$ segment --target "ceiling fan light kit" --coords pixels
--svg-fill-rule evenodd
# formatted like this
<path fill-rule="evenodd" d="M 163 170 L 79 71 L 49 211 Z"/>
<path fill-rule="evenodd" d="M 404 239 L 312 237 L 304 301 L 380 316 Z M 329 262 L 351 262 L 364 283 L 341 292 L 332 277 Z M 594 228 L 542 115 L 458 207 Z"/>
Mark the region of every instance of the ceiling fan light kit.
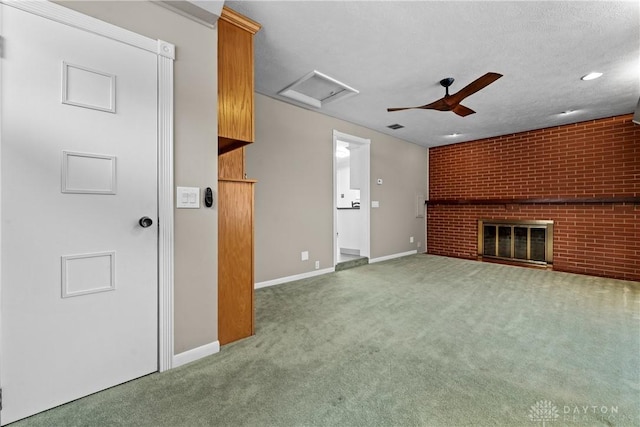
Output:
<path fill-rule="evenodd" d="M 456 93 L 449 95 L 449 88 L 456 79 L 450 77 L 440 80 L 440 84 L 445 88 L 445 96 L 431 103 L 422 106 L 412 107 L 388 108 L 387 112 L 400 111 L 410 109 L 431 109 L 441 111 L 451 111 L 460 116 L 465 117 L 476 112 L 461 104 L 462 100 L 471 95 L 481 90 L 490 84 L 502 77 L 504 75 L 493 72 L 489 72 L 469 84 Z"/>

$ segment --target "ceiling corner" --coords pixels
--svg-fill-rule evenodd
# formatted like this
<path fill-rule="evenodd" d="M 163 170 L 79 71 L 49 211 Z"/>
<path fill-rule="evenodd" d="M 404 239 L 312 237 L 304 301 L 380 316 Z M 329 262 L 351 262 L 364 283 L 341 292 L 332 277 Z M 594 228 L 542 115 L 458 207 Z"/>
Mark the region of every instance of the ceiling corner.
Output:
<path fill-rule="evenodd" d="M 221 15 L 224 4 L 224 0 L 195 0 L 191 1 L 185 0 L 155 0 L 154 3 L 201 24 L 211 28 L 215 27 L 218 19 Z"/>

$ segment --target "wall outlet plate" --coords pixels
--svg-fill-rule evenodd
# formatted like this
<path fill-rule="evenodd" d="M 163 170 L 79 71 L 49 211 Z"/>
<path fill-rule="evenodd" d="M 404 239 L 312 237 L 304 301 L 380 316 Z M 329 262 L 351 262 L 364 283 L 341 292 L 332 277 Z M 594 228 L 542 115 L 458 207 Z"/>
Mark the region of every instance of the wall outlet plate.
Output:
<path fill-rule="evenodd" d="M 309 252 L 307 251 L 302 251 L 301 254 L 301 261 L 305 261 L 309 259 Z"/>

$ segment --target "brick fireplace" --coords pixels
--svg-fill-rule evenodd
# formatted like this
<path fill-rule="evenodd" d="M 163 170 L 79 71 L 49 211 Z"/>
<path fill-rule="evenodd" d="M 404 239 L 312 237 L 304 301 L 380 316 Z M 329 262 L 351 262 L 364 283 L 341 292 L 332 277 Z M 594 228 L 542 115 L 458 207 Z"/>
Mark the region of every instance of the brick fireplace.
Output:
<path fill-rule="evenodd" d="M 427 253 L 478 260 L 479 254 L 479 221 L 500 223 L 545 221 L 553 223 L 552 245 L 553 256 L 552 265 L 555 270 L 640 281 L 640 126 L 632 124 L 632 115 L 626 115 L 433 148 L 429 149 L 429 200 L 427 204 Z"/>

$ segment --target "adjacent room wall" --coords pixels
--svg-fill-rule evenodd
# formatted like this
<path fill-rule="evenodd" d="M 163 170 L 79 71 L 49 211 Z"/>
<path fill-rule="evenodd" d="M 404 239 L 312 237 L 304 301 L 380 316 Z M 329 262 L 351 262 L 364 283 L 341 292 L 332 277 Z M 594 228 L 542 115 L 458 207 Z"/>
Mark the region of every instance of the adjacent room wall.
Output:
<path fill-rule="evenodd" d="M 526 132 L 430 149 L 430 200 L 443 200 L 554 198 L 640 198 L 640 126 L 634 125 L 628 115 Z M 477 258 L 477 219 L 537 219 L 554 221 L 554 269 L 564 271 L 640 281 L 640 206 L 636 203 L 591 203 L 569 202 L 560 204 L 545 203 L 534 205 L 511 203 L 496 205 L 474 203 L 466 205 L 428 204 L 428 253 L 473 259 Z"/>
<path fill-rule="evenodd" d="M 257 179 L 255 201 L 255 281 L 262 282 L 314 271 L 314 261 L 319 260 L 321 269 L 333 268 L 333 130 L 371 140 L 371 200 L 380 201 L 380 207 L 371 209 L 371 259 L 416 250 L 423 253 L 425 242 L 424 218 L 416 218 L 416 194 L 427 195 L 427 149 L 363 127 L 285 103 L 256 93 L 256 142 L 246 147 L 246 167 L 249 179 Z M 300 251 L 309 251 L 309 261 L 301 261 Z M 383 185 L 376 185 L 376 178 L 383 178 Z M 409 236 L 414 236 L 414 243 L 409 243 Z"/>
<path fill-rule="evenodd" d="M 207 186 L 217 189 L 217 30 L 208 28 L 161 7 L 145 1 L 71 1 L 60 3 L 67 7 L 154 39 L 160 39 L 176 44 L 175 79 L 175 185 L 200 187 L 202 192 Z M 217 338 L 217 209 L 200 208 L 175 210 L 175 341 L 174 350 L 176 354 L 214 342 Z"/>

